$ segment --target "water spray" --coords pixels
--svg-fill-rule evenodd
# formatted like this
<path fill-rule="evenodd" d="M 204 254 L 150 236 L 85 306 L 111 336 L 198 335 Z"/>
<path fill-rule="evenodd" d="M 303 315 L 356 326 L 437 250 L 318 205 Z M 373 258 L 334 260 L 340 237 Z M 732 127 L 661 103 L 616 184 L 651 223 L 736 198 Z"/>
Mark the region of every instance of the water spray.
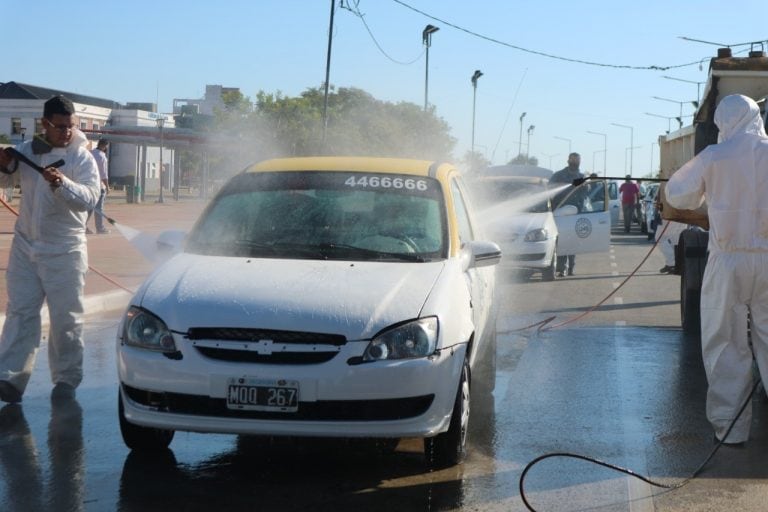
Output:
<path fill-rule="evenodd" d="M 157 238 L 154 236 L 124 225 L 119 224 L 116 220 L 107 215 L 100 209 L 92 209 L 95 213 L 101 216 L 117 229 L 124 238 L 143 256 L 148 260 L 152 262 L 158 261 L 160 257 Z M 6 148 L 4 151 L 10 156 L 15 159 L 22 162 L 42 175 L 46 169 L 37 164 L 25 155 L 14 148 Z M 60 168 L 65 164 L 65 160 L 61 159 L 47 166 L 50 167 Z M 85 205 L 85 201 L 78 196 L 73 194 L 73 197 Z M 10 209 L 9 205 L 5 205 Z"/>

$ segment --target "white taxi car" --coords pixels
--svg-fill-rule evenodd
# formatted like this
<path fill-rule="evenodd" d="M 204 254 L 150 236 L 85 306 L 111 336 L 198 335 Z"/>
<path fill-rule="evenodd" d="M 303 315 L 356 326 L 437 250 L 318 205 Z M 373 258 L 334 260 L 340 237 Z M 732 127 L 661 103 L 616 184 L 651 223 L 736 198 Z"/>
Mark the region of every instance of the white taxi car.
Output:
<path fill-rule="evenodd" d="M 543 280 L 550 281 L 556 278 L 556 263 L 558 255 L 579 254 L 608 251 L 610 243 L 611 214 L 606 208 L 610 201 L 610 195 L 603 180 L 589 180 L 585 184 L 558 192 L 552 191 L 546 177 L 505 175 L 480 177 L 473 181 L 473 187 L 480 209 L 479 217 L 494 240 L 500 244 L 504 254 L 504 260 L 513 267 L 541 273 Z"/>
<path fill-rule="evenodd" d="M 495 268 L 502 254 L 496 244 L 481 239 L 459 173 L 449 164 L 397 159 L 319 157 L 270 160 L 254 165 L 231 179 L 212 200 L 186 239 L 184 249 L 151 274 L 135 295 L 118 329 L 119 417 L 124 442 L 132 449 L 150 450 L 168 447 L 176 430 L 258 435 L 390 438 L 423 437 L 429 461 L 443 466 L 460 462 L 465 454 L 471 389 L 492 389 L 495 372 Z"/>

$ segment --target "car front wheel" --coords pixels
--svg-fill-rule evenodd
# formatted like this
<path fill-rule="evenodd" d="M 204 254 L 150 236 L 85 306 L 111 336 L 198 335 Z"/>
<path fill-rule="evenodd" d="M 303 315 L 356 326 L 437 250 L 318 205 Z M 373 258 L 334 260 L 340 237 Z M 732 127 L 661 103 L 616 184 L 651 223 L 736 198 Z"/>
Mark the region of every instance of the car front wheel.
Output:
<path fill-rule="evenodd" d="M 118 390 L 118 408 L 120 429 L 124 442 L 129 449 L 140 451 L 155 451 L 167 449 L 174 437 L 174 431 L 141 426 L 130 423 L 125 419 L 123 400 Z"/>
<path fill-rule="evenodd" d="M 467 436 L 470 414 L 470 386 L 468 361 L 465 360 L 463 366 L 450 424 L 448 431 L 433 437 L 423 439 L 426 462 L 432 467 L 443 468 L 462 463 L 466 455 Z"/>
<path fill-rule="evenodd" d="M 542 279 L 545 281 L 554 281 L 556 274 L 557 258 L 557 254 L 556 249 L 553 253 L 552 259 L 550 263 L 542 272 Z"/>

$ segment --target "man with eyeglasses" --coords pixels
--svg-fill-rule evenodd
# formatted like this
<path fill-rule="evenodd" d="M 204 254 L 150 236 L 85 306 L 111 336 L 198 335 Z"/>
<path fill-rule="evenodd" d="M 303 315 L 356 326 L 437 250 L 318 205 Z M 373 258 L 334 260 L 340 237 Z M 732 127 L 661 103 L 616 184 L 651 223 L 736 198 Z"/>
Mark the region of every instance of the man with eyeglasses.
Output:
<path fill-rule="evenodd" d="M 73 142 L 75 108 L 71 101 L 63 96 L 55 96 L 44 103 L 43 132 L 15 148 L 43 170 L 39 172 L 26 164 L 13 158 L 5 151 L 0 151 L 0 188 L 18 170 L 22 196 L 6 273 L 8 304 L 0 341 L 0 400 L 11 403 L 20 402 L 31 375 L 41 338 L 41 306 L 47 301 L 50 317 L 50 329 L 48 343 L 49 366 L 54 387 L 51 396 L 52 400 L 75 399 L 75 389 L 82 380 L 83 346 L 83 295 L 87 262 L 85 227 L 88 211 L 95 208 L 100 194 L 99 172 L 94 158 L 84 146 Z M 50 165 L 62 158 L 64 165 L 58 168 Z"/>

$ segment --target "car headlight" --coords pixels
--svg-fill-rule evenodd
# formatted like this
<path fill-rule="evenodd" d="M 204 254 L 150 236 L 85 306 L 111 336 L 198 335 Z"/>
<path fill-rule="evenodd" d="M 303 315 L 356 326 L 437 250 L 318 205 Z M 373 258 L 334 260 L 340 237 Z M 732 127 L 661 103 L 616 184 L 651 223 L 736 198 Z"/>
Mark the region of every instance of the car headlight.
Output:
<path fill-rule="evenodd" d="M 371 340 L 363 355 L 363 361 L 371 361 L 392 360 L 427 357 L 435 352 L 438 336 L 438 321 L 436 317 L 428 317 L 403 324 L 382 333 Z"/>
<path fill-rule="evenodd" d="M 525 242 L 538 242 L 548 240 L 549 236 L 547 229 L 539 228 L 528 232 L 525 237 Z"/>
<path fill-rule="evenodd" d="M 172 334 L 164 322 L 154 315 L 138 307 L 133 306 L 127 311 L 124 324 L 123 333 L 123 342 L 128 345 L 155 351 L 168 352 L 173 352 L 177 351 Z"/>

